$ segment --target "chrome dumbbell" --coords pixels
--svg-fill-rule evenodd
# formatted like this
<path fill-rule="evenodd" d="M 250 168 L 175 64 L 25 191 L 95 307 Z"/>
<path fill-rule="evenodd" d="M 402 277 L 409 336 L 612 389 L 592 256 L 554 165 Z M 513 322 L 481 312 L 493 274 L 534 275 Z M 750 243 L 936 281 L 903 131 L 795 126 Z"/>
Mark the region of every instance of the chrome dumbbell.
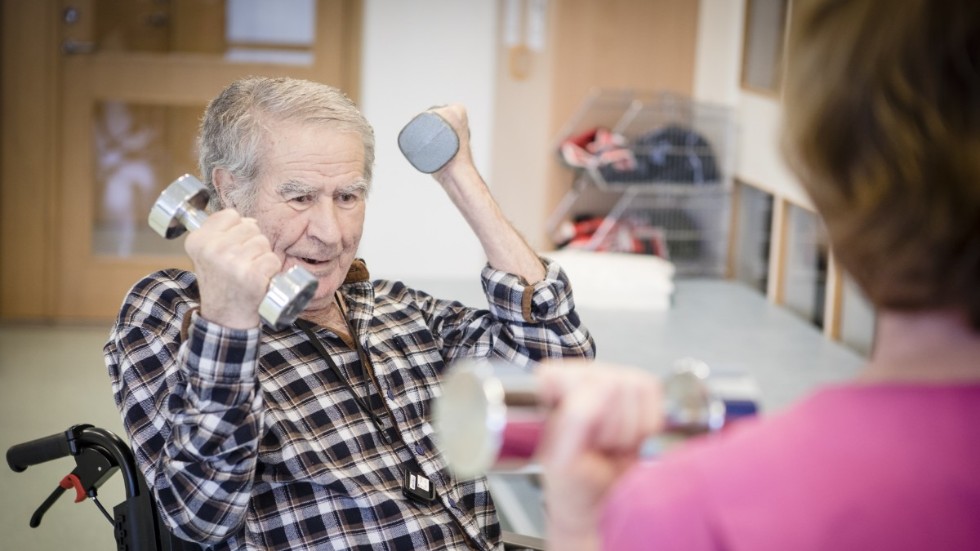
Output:
<path fill-rule="evenodd" d="M 201 182 L 193 176 L 186 174 L 171 183 L 161 194 L 151 209 L 148 221 L 151 228 L 160 235 L 168 239 L 176 238 L 188 230 L 194 230 L 200 227 L 208 217 L 204 210 L 209 198 L 207 190 Z M 265 323 L 276 330 L 281 329 L 291 324 L 305 308 L 317 289 L 318 282 L 314 276 L 299 266 L 295 266 L 285 272 L 271 278 L 267 292 L 259 306 L 259 315 Z"/>
<path fill-rule="evenodd" d="M 542 437 L 548 414 L 539 403 L 537 384 L 532 373 L 524 368 L 500 360 L 481 358 L 466 358 L 453 364 L 441 386 L 441 394 L 433 402 L 433 425 L 440 450 L 453 472 L 461 478 L 470 478 L 492 472 L 519 472 L 528 468 Z M 657 448 L 693 436 L 719 430 L 725 424 L 726 408 L 724 401 L 713 393 L 707 385 L 708 366 L 697 360 L 685 358 L 677 361 L 663 382 L 665 426 L 661 436 L 651 438 L 644 445 L 644 449 Z"/>

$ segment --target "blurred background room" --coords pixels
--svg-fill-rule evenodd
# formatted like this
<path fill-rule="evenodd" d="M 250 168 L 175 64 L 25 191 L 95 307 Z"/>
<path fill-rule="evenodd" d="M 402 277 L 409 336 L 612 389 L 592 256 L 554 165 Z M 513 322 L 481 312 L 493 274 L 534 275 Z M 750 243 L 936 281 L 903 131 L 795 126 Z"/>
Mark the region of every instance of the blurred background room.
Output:
<path fill-rule="evenodd" d="M 595 337 L 599 358 L 663 371 L 680 357 L 697 357 L 711 366 L 718 390 L 751 397 L 762 414 L 777 410 L 818 384 L 849 377 L 873 347 L 874 313 L 837 266 L 809 201 L 779 154 L 780 82 L 791 0 L 19 0 L 2 0 L 0 56 L 0 449 L 86 422 L 123 434 L 100 351 L 128 286 L 146 274 L 164 267 L 190 268 L 180 240 L 164 241 L 146 226 L 148 210 L 165 185 L 185 172 L 196 173 L 195 131 L 206 102 L 233 79 L 250 74 L 285 75 L 330 83 L 348 92 L 375 128 L 377 158 L 360 253 L 375 278 L 399 279 L 440 296 L 480 306 L 483 252 L 464 221 L 430 177 L 416 172 L 397 149 L 397 132 L 416 114 L 434 105 L 458 102 L 468 107 L 475 161 L 504 212 L 534 248 L 559 260 L 571 276 L 583 320 Z M 111 528 L 92 503 L 59 499 L 35 530 L 28 518 L 74 465 L 68 458 L 16 472 L 0 468 L 0 549 L 106 549 L 114 546 Z M 507 529 L 542 537 L 543 517 L 535 487 L 526 480 L 496 478 L 493 487 Z M 118 481 L 109 481 L 99 499 L 109 508 L 122 496 Z"/>

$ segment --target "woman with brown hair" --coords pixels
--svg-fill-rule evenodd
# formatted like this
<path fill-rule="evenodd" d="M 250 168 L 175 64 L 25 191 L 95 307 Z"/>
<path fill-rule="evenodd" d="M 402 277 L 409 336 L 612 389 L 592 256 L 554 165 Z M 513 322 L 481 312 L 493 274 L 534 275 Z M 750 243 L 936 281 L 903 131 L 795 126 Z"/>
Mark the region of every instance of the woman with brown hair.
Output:
<path fill-rule="evenodd" d="M 875 350 L 856 381 L 821 389 L 780 414 L 740 423 L 652 462 L 640 462 L 635 454 L 640 442 L 661 428 L 659 385 L 644 374 L 626 369 L 541 370 L 543 396 L 554 408 L 541 457 L 545 467 L 550 542 L 554 549 L 854 549 L 977 549 L 980 544 L 980 299 L 980 6 L 973 0 L 795 0 L 784 94 L 786 156 L 826 223 L 835 257 L 866 293 L 879 312 Z"/>

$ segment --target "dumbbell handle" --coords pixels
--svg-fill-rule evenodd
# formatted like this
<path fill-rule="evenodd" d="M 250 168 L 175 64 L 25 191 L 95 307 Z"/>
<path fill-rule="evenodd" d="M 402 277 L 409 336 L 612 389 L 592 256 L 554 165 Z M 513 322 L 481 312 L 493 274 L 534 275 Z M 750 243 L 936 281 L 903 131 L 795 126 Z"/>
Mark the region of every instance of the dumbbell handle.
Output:
<path fill-rule="evenodd" d="M 152 229 L 165 238 L 172 239 L 189 230 L 193 231 L 201 227 L 208 216 L 204 209 L 208 199 L 207 190 L 199 180 L 188 173 L 173 182 L 163 191 L 151 210 L 148 221 Z M 271 279 L 267 292 L 259 306 L 259 315 L 267 324 L 277 330 L 281 329 L 291 324 L 305 308 L 317 289 L 318 282 L 314 276 L 299 266 L 295 266 L 282 274 L 278 274 Z"/>
<path fill-rule="evenodd" d="M 179 209 L 177 215 L 182 225 L 189 231 L 196 230 L 200 228 L 208 217 L 207 213 L 200 209 L 192 207 Z"/>

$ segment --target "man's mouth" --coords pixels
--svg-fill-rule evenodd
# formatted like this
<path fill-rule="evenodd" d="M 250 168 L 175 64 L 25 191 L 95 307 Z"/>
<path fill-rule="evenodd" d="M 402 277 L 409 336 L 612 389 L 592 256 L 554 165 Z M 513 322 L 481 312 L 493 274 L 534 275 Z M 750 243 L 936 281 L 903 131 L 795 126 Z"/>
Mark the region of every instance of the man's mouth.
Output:
<path fill-rule="evenodd" d="M 300 260 L 305 263 L 311 265 L 315 265 L 313 266 L 324 264 L 328 262 L 328 260 L 324 260 L 305 257 L 296 257 Z"/>

